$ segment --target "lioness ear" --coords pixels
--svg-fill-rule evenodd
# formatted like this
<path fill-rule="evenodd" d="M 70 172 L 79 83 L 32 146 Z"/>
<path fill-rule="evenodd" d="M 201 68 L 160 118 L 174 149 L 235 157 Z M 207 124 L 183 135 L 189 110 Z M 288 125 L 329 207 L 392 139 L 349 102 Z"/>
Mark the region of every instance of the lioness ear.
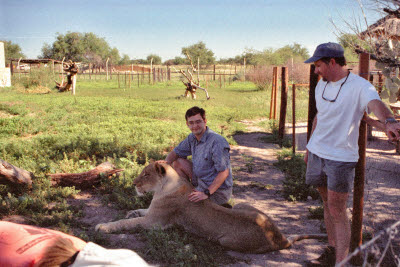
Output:
<path fill-rule="evenodd" d="M 165 167 L 161 164 L 157 162 L 155 164 L 155 168 L 156 172 L 162 176 L 164 176 L 166 172 L 166 171 Z"/>

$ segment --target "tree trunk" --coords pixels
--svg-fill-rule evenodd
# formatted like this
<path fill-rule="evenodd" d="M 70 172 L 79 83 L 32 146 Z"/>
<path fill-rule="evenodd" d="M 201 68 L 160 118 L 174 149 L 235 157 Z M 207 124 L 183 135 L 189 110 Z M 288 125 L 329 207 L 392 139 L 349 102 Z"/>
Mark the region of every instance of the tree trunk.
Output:
<path fill-rule="evenodd" d="M 0 183 L 7 182 L 15 184 L 26 184 L 30 186 L 32 185 L 32 180 L 35 176 L 30 172 L 17 167 L 7 162 L 0 159 Z"/>
<path fill-rule="evenodd" d="M 72 173 L 74 174 L 65 173 L 49 174 L 50 178 L 51 176 L 52 183 L 61 186 L 75 186 L 76 188 L 83 189 L 92 187 L 93 185 L 97 185 L 100 181 L 102 176 L 109 177 L 114 174 L 123 171 L 123 169 L 115 169 L 115 166 L 109 162 L 104 162 L 93 169 L 87 172 L 81 173 Z"/>

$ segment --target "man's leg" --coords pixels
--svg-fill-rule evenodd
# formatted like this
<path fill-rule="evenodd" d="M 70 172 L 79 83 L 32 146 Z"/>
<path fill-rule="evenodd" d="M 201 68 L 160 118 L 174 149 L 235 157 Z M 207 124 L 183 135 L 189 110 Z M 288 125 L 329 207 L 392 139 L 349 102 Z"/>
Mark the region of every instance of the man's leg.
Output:
<path fill-rule="evenodd" d="M 328 200 L 328 208 L 331 220 L 333 224 L 335 236 L 336 259 L 336 263 L 341 262 L 348 255 L 350 243 L 350 233 L 351 235 L 350 225 L 346 210 L 347 206 L 347 201 L 349 193 L 341 193 L 328 190 L 327 196 Z"/>
<path fill-rule="evenodd" d="M 172 165 L 172 166 L 175 170 L 180 176 L 185 178 L 192 182 L 193 172 L 193 166 L 192 162 L 186 159 L 180 158 L 179 158 L 173 162 Z"/>
<path fill-rule="evenodd" d="M 335 236 L 335 228 L 333 222 L 333 220 L 329 211 L 328 200 L 328 192 L 327 187 L 318 187 L 317 189 L 323 201 L 324 215 L 324 222 L 325 224 L 328 237 L 328 244 L 333 247 L 336 247 Z"/>

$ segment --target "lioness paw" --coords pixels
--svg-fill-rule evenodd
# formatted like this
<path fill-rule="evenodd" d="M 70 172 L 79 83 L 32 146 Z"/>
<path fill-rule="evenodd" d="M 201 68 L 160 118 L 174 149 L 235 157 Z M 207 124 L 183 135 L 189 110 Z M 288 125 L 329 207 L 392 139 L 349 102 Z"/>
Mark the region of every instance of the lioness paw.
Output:
<path fill-rule="evenodd" d="M 135 218 L 140 217 L 142 216 L 139 210 L 133 210 L 129 211 L 126 215 L 125 219 Z"/>
<path fill-rule="evenodd" d="M 108 233 L 109 231 L 108 226 L 107 228 L 106 224 L 97 224 L 95 227 L 95 231 L 103 232 L 104 233 Z"/>

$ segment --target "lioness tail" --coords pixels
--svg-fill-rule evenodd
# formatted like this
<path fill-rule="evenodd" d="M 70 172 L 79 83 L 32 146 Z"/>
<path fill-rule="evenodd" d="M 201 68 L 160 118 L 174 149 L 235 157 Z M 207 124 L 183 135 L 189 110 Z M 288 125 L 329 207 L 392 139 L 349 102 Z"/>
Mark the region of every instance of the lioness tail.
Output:
<path fill-rule="evenodd" d="M 297 241 L 299 241 L 305 239 L 312 239 L 325 240 L 327 239 L 327 235 L 325 234 L 308 234 L 304 235 L 293 235 L 287 236 L 287 239 L 289 243 L 289 245 L 288 247 L 295 243 Z"/>

